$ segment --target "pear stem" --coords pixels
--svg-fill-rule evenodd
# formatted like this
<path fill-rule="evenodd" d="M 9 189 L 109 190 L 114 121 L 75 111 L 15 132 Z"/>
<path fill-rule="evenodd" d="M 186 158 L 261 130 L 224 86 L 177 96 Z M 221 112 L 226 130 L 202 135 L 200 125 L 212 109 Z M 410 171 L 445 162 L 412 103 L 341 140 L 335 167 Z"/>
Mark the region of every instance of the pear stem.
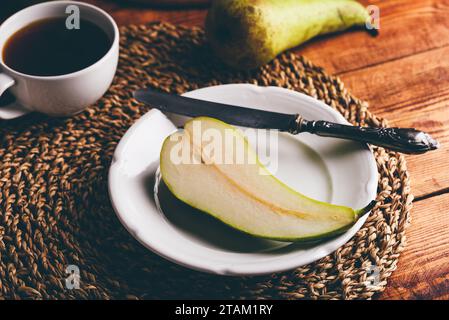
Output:
<path fill-rule="evenodd" d="M 373 29 L 366 29 L 369 34 L 373 37 L 375 37 L 379 35 L 379 30 L 375 28 L 371 28 Z"/>

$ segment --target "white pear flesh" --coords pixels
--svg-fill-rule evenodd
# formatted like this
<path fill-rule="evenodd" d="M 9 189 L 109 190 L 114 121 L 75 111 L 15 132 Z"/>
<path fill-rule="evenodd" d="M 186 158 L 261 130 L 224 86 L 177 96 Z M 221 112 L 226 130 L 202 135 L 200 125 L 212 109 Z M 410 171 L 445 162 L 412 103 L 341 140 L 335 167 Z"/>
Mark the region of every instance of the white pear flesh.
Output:
<path fill-rule="evenodd" d="M 312 199 L 292 189 L 272 175 L 259 161 L 256 154 L 240 131 L 232 126 L 213 118 L 202 117 L 193 119 L 187 122 L 183 131 L 178 131 L 165 139 L 160 156 L 160 167 L 163 180 L 175 197 L 195 208 L 207 213 L 234 228 L 254 236 L 284 241 L 304 241 L 317 240 L 338 234 L 350 228 L 369 208 L 355 210 L 349 207 L 334 205 Z M 208 145 L 215 138 L 214 142 L 221 138 L 221 144 L 214 143 L 214 147 L 221 146 L 221 150 L 212 152 Z M 190 155 L 189 161 L 179 161 L 183 151 Z M 208 136 L 207 142 L 200 140 L 211 132 L 218 133 Z M 243 156 L 237 152 L 237 148 L 243 151 Z M 196 122 L 197 126 L 192 125 Z"/>

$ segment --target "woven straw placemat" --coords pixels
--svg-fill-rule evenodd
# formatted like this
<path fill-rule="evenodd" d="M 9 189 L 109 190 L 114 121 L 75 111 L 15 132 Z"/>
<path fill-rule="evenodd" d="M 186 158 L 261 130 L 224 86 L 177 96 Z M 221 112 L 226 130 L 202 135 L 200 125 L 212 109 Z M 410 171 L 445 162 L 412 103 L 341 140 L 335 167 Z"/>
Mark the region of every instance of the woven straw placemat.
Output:
<path fill-rule="evenodd" d="M 0 122 L 0 298 L 41 298 L 46 299 L 69 298 L 210 298 L 239 298 L 328 299 L 333 298 L 366 299 L 383 290 L 389 277 L 394 270 L 405 240 L 404 231 L 408 223 L 412 199 L 409 189 L 409 180 L 404 159 L 401 155 L 373 147 L 379 173 L 378 203 L 365 224 L 349 242 L 332 254 L 316 262 L 285 273 L 245 278 L 210 275 L 186 269 L 160 258 L 143 247 L 123 228 L 113 211 L 108 197 L 107 182 L 108 169 L 117 143 L 129 127 L 150 109 L 130 98 L 135 89 L 147 86 L 170 92 L 181 93 L 198 88 L 225 83 L 247 82 L 263 86 L 279 86 L 302 92 L 323 101 L 340 112 L 352 123 L 371 126 L 385 126 L 386 122 L 372 115 L 365 104 L 348 93 L 338 78 L 329 76 L 322 70 L 296 54 L 285 54 L 261 69 L 251 72 L 233 72 L 222 65 L 210 52 L 201 29 L 156 23 L 148 25 L 130 26 L 121 29 L 121 56 L 116 78 L 108 93 L 96 104 L 77 116 L 65 119 L 56 119 L 34 114 L 12 121 Z M 66 287 L 67 265 L 76 265 L 80 271 L 81 288 L 71 290 Z"/>

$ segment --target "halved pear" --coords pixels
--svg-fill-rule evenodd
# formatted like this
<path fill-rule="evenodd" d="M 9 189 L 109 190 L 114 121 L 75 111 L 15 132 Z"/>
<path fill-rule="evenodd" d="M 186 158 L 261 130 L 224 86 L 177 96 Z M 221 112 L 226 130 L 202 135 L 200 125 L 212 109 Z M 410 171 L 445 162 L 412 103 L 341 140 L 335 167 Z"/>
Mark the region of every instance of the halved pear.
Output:
<path fill-rule="evenodd" d="M 343 206 L 334 205 L 312 199 L 290 188 L 271 174 L 259 161 L 256 154 L 240 131 L 234 127 L 216 119 L 200 116 L 187 122 L 184 129 L 173 134 L 164 141 L 160 157 L 160 166 L 163 180 L 173 195 L 191 206 L 209 214 L 234 228 L 254 236 L 284 241 L 304 241 L 317 240 L 338 234 L 348 229 L 364 214 L 372 208 L 373 203 L 362 209 L 358 210 Z"/>

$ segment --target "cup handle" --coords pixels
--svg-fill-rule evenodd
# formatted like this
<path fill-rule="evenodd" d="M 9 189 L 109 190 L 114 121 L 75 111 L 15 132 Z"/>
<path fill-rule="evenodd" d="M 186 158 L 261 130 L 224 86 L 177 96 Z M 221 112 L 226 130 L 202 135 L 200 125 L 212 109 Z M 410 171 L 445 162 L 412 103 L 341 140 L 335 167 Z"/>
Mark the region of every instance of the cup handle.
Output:
<path fill-rule="evenodd" d="M 19 117 L 25 114 L 31 112 L 22 106 L 17 103 L 18 102 L 13 102 L 13 103 L 0 107 L 0 119 L 6 119 L 4 120 L 13 119 Z M 15 80 L 9 76 L 3 73 L 0 73 L 0 98 L 6 90 L 15 84 Z"/>

